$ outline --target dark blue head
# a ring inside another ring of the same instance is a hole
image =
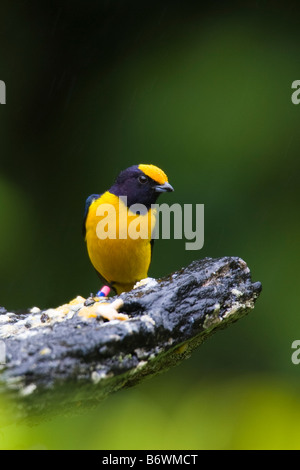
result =
[[[151,205],[155,203],[160,193],[174,190],[168,182],[167,177],[164,172],[154,165],[147,165],[141,164],[132,166],[121,172],[113,185],[109,190],[109,192],[117,196],[127,196],[127,205],[128,207],[134,204],[143,204],[149,209]]]

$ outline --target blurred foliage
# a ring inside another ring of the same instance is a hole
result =
[[[196,377],[193,384],[188,387],[171,372],[168,382],[161,377],[155,378],[151,387],[144,384],[135,389],[119,392],[95,410],[68,417],[59,417],[32,427],[23,424],[11,425],[0,429],[1,448],[10,449],[51,449],[152,450],[160,450],[173,449],[177,450],[236,449],[299,449],[299,432],[298,419],[300,419],[299,392],[290,385],[273,377],[260,375],[220,379],[219,377],[202,380]]]
[[[77,417],[59,418],[31,429],[20,425],[0,429],[0,448],[156,448],[160,449],[237,448],[299,448],[298,414],[299,370],[291,361],[291,345],[300,330],[298,298],[299,235],[300,108],[291,103],[291,83],[298,78],[299,6],[294,2],[244,2],[242,7],[231,1],[222,6],[216,1],[205,8],[191,1],[182,2],[88,1],[6,2],[2,6],[4,21],[1,25],[0,73],[7,86],[7,104],[0,108],[1,155],[0,160],[0,304],[15,310],[37,305],[42,308],[61,304],[79,294],[85,296],[99,288],[97,277],[88,260],[81,234],[81,226],[84,201],[89,194],[107,189],[121,169],[140,162],[156,164],[165,170],[175,190],[167,202],[205,203],[205,245],[201,252],[184,251],[184,240],[157,240],[150,275],[160,277],[200,257],[234,255],[246,259],[255,280],[262,281],[263,291],[255,310],[249,317],[214,337],[180,367],[135,389],[120,393],[98,406],[96,411]]]

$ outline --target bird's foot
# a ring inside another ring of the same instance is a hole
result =
[[[101,288],[96,295],[96,297],[100,298],[107,297],[108,297],[109,294],[111,289],[110,287],[105,285]]]

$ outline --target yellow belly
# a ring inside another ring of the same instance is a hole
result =
[[[144,215],[134,215],[129,212],[127,206],[116,196],[106,192],[100,198],[91,204],[86,221],[86,239],[88,252],[91,262],[95,268],[105,280],[115,288],[118,294],[124,291],[130,290],[137,281],[147,277],[149,267],[151,259],[151,235],[155,225],[156,213],[151,209]]]

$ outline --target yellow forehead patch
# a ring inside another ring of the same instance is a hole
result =
[[[167,182],[168,182],[168,178],[166,174],[159,168],[157,166],[144,164],[140,164],[138,167],[140,170],[144,172],[144,174],[151,178],[159,184],[163,184]]]

